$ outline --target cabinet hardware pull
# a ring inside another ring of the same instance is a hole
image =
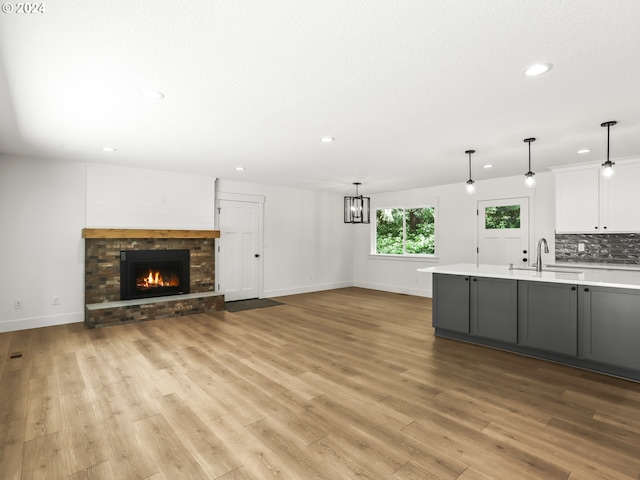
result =
[[[584,292],[589,292],[589,288],[584,288]]]
[[[574,291],[576,290],[576,287],[571,287],[571,290]]]

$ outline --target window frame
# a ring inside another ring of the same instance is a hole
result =
[[[439,225],[438,204],[437,200],[427,201],[416,204],[374,206],[372,218],[376,220],[371,222],[371,242],[370,255],[373,257],[383,259],[410,260],[418,260],[422,261],[432,259],[438,259],[438,248],[439,244],[438,239]],[[406,243],[407,237],[406,233],[407,219],[406,211],[412,209],[421,209],[424,208],[433,208],[434,224],[434,254],[419,254],[406,252]],[[388,209],[403,209],[403,223],[402,227],[403,239],[402,243],[403,249],[403,254],[390,254],[377,252],[377,211]]]

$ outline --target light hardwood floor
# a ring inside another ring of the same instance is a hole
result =
[[[556,479],[589,480],[640,479],[640,384],[476,346],[433,337],[430,299],[351,288],[279,298],[285,305],[235,313],[222,312],[90,330],[79,324],[0,334],[0,480],[29,479],[110,480],[271,479],[457,479],[464,480],[513,479]]]

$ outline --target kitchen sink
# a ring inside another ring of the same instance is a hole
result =
[[[578,271],[572,268],[543,268],[541,272],[552,272],[559,273],[576,274],[580,274],[584,272]],[[510,269],[514,270],[537,271],[536,267],[528,267],[514,266]]]
[[[567,269],[547,268],[543,268],[542,272],[546,271],[550,272],[563,273],[575,274],[579,274],[583,273],[582,271],[578,271],[574,269]]]

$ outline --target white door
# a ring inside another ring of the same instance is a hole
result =
[[[220,199],[218,205],[218,224],[220,232],[219,246],[217,258],[218,266],[218,289],[224,293],[226,302],[253,298],[258,298],[260,294],[260,282],[261,252],[260,246],[261,212],[261,204],[257,202],[229,200]]]
[[[529,198],[515,198],[478,201],[478,264],[507,265],[512,262],[515,266],[528,266],[532,259],[529,247]]]

